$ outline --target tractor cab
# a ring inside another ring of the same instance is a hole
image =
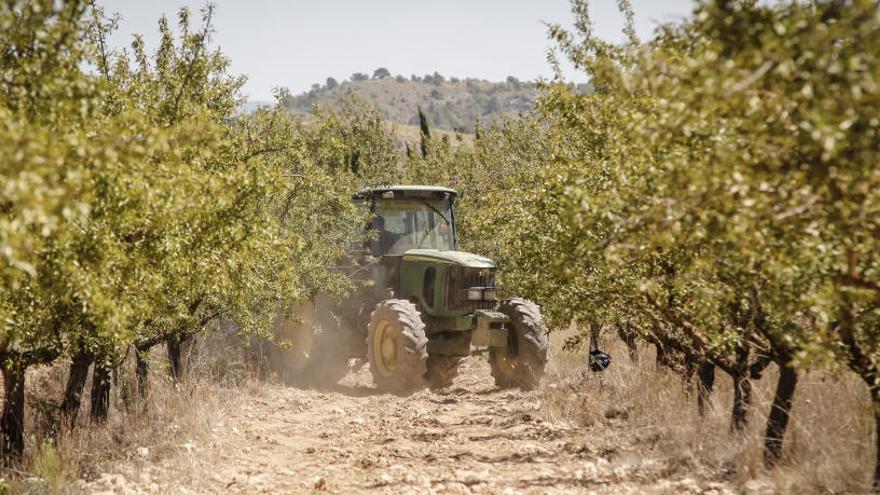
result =
[[[369,207],[374,216],[369,226],[375,236],[369,244],[369,253],[374,257],[391,256],[400,256],[410,249],[433,249],[443,251],[455,251],[458,247],[457,243],[454,210],[454,203],[457,193],[452,189],[421,186],[392,186],[387,188],[376,188],[362,191],[354,196],[353,200]]]

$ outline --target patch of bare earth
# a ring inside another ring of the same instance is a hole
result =
[[[553,383],[562,379],[557,374],[542,391],[500,390],[493,386],[487,363],[479,358],[466,359],[453,389],[439,393],[423,391],[406,398],[376,393],[367,367],[346,377],[339,386],[322,392],[268,384],[253,396],[245,398],[216,422],[210,439],[181,447],[177,454],[161,459],[124,463],[87,487],[90,491],[202,493],[297,493],[323,491],[342,493],[364,492],[387,493],[559,493],[582,492],[613,493],[727,493],[732,488],[676,461],[644,455],[653,433],[632,431],[624,417],[608,420],[600,427],[575,426],[562,419],[552,421],[543,402],[577,384]]]

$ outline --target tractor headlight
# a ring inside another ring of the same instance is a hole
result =
[[[471,301],[479,301],[483,299],[483,288],[471,288],[467,290],[467,299]]]
[[[497,301],[497,297],[496,290],[495,288],[486,288],[483,292],[483,299],[487,301]]]
[[[496,289],[492,287],[473,287],[466,290],[466,299],[470,301],[497,301]]]

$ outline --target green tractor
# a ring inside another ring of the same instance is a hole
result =
[[[376,234],[353,263],[352,275],[359,288],[345,301],[338,303],[323,296],[304,309],[306,325],[279,319],[276,335],[290,338],[293,344],[274,360],[284,361],[286,373],[295,381],[318,382],[336,382],[348,371],[347,364],[352,357],[368,361],[375,382],[380,390],[405,395],[424,387],[439,388],[450,386],[462,358],[474,354],[486,354],[496,384],[502,387],[535,388],[541,380],[548,357],[548,337],[537,304],[520,298],[498,301],[494,282],[496,265],[487,258],[458,250],[454,205],[457,194],[453,189],[425,186],[390,186],[363,190],[353,196],[353,201],[369,208],[374,215],[370,227]]]

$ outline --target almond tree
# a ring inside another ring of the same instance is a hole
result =
[[[227,75],[228,60],[209,46],[212,9],[204,10],[202,29],[190,32],[188,11],[179,13],[180,38],[174,38],[166,21],[160,21],[161,41],[157,52],[149,57],[136,37],[130,56],[108,51],[103,41],[112,24],[95,5],[72,1],[58,5],[48,0],[0,6],[0,60],[6,80],[0,89],[0,145],[9,159],[0,164],[0,313],[0,363],[5,385],[0,456],[19,455],[24,448],[24,381],[26,368],[69,355],[73,364],[62,410],[72,425],[78,410],[88,366],[95,361],[91,417],[98,422],[106,418],[110,400],[110,370],[133,344],[140,353],[161,342],[174,343],[204,329],[209,321],[221,318],[233,322],[243,333],[267,335],[276,312],[307,296],[316,284],[345,284],[329,266],[344,248],[346,233],[362,222],[362,215],[338,193],[351,185],[316,166],[301,166],[292,159],[302,153],[291,123],[276,111],[246,118],[235,113],[242,79]],[[317,231],[328,232],[319,242],[305,242],[306,237]],[[336,208],[324,216],[312,214],[327,207]]]
[[[749,400],[749,383],[772,361],[780,366],[781,377],[767,429],[766,458],[771,465],[779,458],[798,370],[826,366],[839,354],[875,391],[876,275],[876,154],[877,6],[869,2],[756,6],[748,2],[708,2],[697,5],[694,21],[663,27],[645,44],[631,36],[628,45],[613,46],[593,37],[586,2],[574,2],[575,32],[550,28],[565,57],[589,74],[594,93],[579,95],[563,84],[552,85],[540,108],[551,120],[552,147],[538,183],[522,183],[511,195],[530,198],[515,208],[497,210],[498,217],[542,218],[540,231],[522,230],[519,266],[535,270],[549,251],[559,260],[543,271],[555,275],[553,291],[539,300],[552,307],[554,291],[584,321],[618,318],[639,329],[644,336],[677,350],[689,360],[716,365],[733,377],[736,384],[732,426],[742,429]]]

